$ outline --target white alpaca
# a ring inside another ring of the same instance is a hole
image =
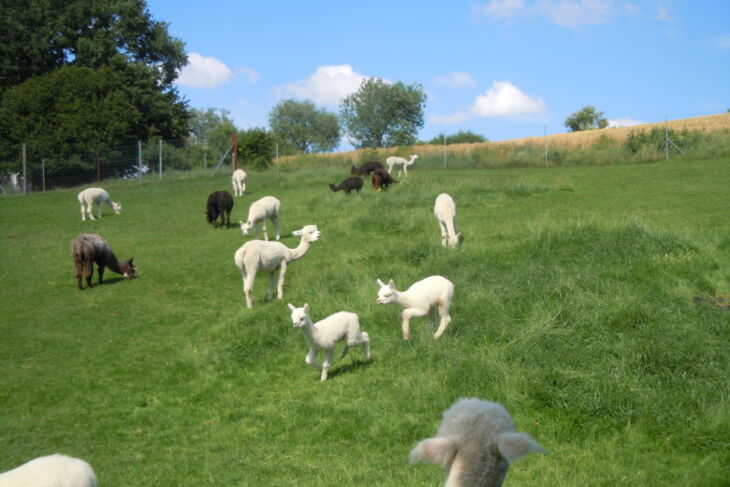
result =
[[[121,204],[117,202],[113,202],[108,193],[103,188],[89,188],[82,191],[78,194],[77,199],[81,207],[81,211],[82,221],[86,221],[86,217],[87,213],[91,220],[95,220],[95,219],[92,213],[94,203],[97,205],[97,218],[101,218],[101,207],[102,203],[108,204],[117,215],[121,212],[122,208]]]
[[[415,155],[411,155],[410,160],[406,160],[405,158],[396,156],[391,156],[386,159],[386,164],[388,167],[388,173],[392,174],[392,170],[394,166],[398,166],[398,175],[399,177],[402,169],[406,177],[407,175],[407,167],[413,164],[419,156],[414,154]]]
[[[437,339],[443,334],[451,320],[449,313],[449,309],[454,293],[454,284],[442,276],[431,276],[413,284],[407,291],[396,291],[395,282],[391,279],[387,285],[377,278],[377,282],[381,287],[378,292],[377,303],[382,304],[395,303],[405,308],[401,314],[403,339],[410,340],[409,322],[411,317],[417,317],[428,316],[429,326],[433,328],[437,315],[440,315],[440,324],[433,338]]]
[[[59,454],[55,454],[34,459],[10,471],[0,474],[0,487],[93,487],[97,485],[94,472],[90,465],[82,460]]]
[[[288,303],[288,307],[291,311],[291,319],[294,327],[299,327],[302,331],[309,344],[309,350],[304,362],[321,371],[320,381],[326,381],[337,343],[341,341],[344,343],[340,356],[341,360],[346,354],[349,347],[360,345],[363,347],[364,355],[366,360],[370,360],[370,344],[369,335],[360,329],[358,314],[342,311],[334,314],[314,324],[309,316],[310,309],[308,303],[299,309]],[[324,360],[321,366],[317,362],[316,358],[319,351],[324,351]]]
[[[247,174],[241,169],[236,169],[232,175],[232,183],[234,191],[235,196],[243,196],[245,192],[246,188]]]
[[[18,192],[21,189],[20,182],[23,178],[21,177],[20,173],[16,172],[10,172],[9,175],[10,186],[14,192]]]
[[[527,433],[516,433],[513,420],[504,407],[497,403],[472,398],[459,400],[443,413],[443,420],[435,437],[420,441],[410,454],[411,463],[426,461],[443,466],[446,471],[446,487],[500,487],[511,463],[521,456],[532,453],[548,453],[545,449],[536,442]]]
[[[270,219],[275,226],[276,234],[276,240],[280,240],[280,224],[279,217],[281,204],[279,200],[272,196],[266,196],[250,204],[249,210],[246,222],[239,220],[241,230],[244,236],[247,236],[251,230],[255,231],[255,227],[261,222],[263,229],[264,239],[268,241],[268,235],[266,225],[266,220]]]
[[[234,256],[234,262],[241,272],[243,281],[243,287],[247,308],[253,308],[253,286],[255,278],[257,272],[269,272],[268,300],[272,298],[274,281],[274,273],[278,268],[279,274],[277,294],[278,299],[283,299],[283,289],[285,274],[289,264],[301,258],[307,251],[311,242],[318,240],[321,234],[315,225],[308,225],[292,233],[297,236],[301,236],[300,244],[292,250],[279,242],[273,242],[258,240],[251,240],[238,249]]]
[[[453,248],[457,246],[461,238],[461,233],[458,232],[456,221],[456,206],[454,201],[450,195],[443,193],[435,199],[434,214],[438,222],[441,233],[442,246]]]

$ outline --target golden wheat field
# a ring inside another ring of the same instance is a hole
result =
[[[554,149],[573,149],[589,147],[601,137],[607,137],[618,142],[625,140],[631,131],[649,131],[655,128],[663,128],[666,122],[660,122],[623,127],[619,127],[530,137],[502,141],[466,144],[457,144],[449,145],[449,153],[469,152],[487,146],[498,149],[503,146],[507,150],[510,146],[531,144],[542,145],[547,141],[548,146]],[[666,121],[667,126],[673,130],[684,130],[708,132],[730,131],[730,112],[720,114]],[[395,153],[393,148],[386,149],[359,150],[318,155],[322,157],[346,157],[355,164],[364,157],[371,157],[384,158]],[[396,154],[417,153],[422,157],[433,154],[441,154],[443,150],[442,145],[432,145],[428,144],[396,149]],[[285,164],[289,158],[284,157],[281,161]]]

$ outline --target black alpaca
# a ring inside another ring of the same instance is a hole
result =
[[[221,220],[220,224],[221,228],[224,222],[229,229],[230,225],[230,217],[233,206],[234,205],[233,198],[229,192],[225,191],[215,191],[209,195],[207,202],[207,207],[206,214],[208,223],[212,223],[216,227],[218,227],[217,219],[220,215]]]
[[[329,184],[330,189],[334,192],[341,191],[339,190],[345,191],[348,195],[353,189],[359,193],[363,186],[363,180],[358,177],[351,177],[344,180],[337,186],[332,183]]]

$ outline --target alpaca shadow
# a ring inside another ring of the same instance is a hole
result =
[[[335,377],[339,376],[340,374],[347,373],[363,368],[368,367],[372,364],[373,360],[372,357],[370,360],[358,359],[343,366],[339,366],[335,369],[330,369],[328,376],[328,380]],[[348,354],[352,352],[351,350]]]
[[[107,278],[105,276],[103,283],[99,284],[97,280],[93,282],[92,281],[93,287],[101,286],[105,286],[108,284],[115,284],[119,282],[124,281],[130,280],[130,278],[125,278],[121,276],[117,277],[113,277]],[[85,280],[84,283],[85,285]]]

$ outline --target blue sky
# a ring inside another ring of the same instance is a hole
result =
[[[595,105],[613,124],[624,125],[721,113],[730,108],[730,0],[596,0],[380,1],[237,1],[181,2],[177,0],[147,0],[153,18],[169,23],[169,33],[185,42],[189,60],[176,84],[192,108],[227,108],[239,128],[267,127],[269,110],[283,99],[311,100],[318,106],[337,113],[339,99],[355,91],[364,78],[375,77],[407,84],[420,83],[427,95],[425,124],[417,136],[422,140],[467,129],[495,140],[565,132],[564,119],[585,105]]]

